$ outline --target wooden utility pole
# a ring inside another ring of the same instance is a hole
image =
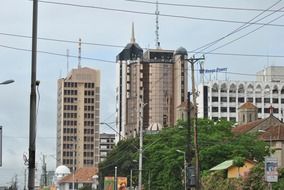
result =
[[[204,60],[204,57],[200,58],[195,58],[193,55],[193,57],[188,59],[188,60],[191,65],[192,83],[192,87],[193,105],[193,110],[194,116],[192,121],[194,132],[194,143],[195,161],[195,172],[196,186],[196,190],[199,190],[200,188],[200,167],[199,156],[198,137],[197,118],[197,105],[196,100],[197,94],[195,86],[197,84],[195,84],[194,65],[195,63],[201,60]]]

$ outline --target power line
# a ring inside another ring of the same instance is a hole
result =
[[[251,34],[255,32],[265,26],[263,25],[264,26],[260,26],[253,30],[239,37],[224,44],[215,48],[214,49],[209,51],[208,53],[210,53],[226,46],[232,43],[233,43],[238,40]],[[284,14],[281,15],[274,19],[269,22],[269,23],[274,22],[274,21],[279,19],[280,18],[284,16]]]
[[[85,8],[98,9],[102,10],[118,12],[129,13],[139,14],[146,15],[156,16],[156,13],[137,11],[129,10],[113,8],[102,7],[89,5],[75,4],[67,3],[55,2],[49,1],[39,0],[40,3],[51,4],[66,6],[70,6],[74,7]],[[232,20],[218,19],[209,18],[193,17],[180,15],[164,14],[160,13],[159,16],[175,18],[179,18],[195,20],[206,21],[210,21],[228,23],[240,24],[244,24],[247,22],[241,21]],[[270,24],[267,26],[284,27],[284,25],[278,24]],[[264,23],[253,22],[250,24],[259,25],[264,25]]]
[[[259,11],[263,11],[266,9],[249,8],[232,7],[218,6],[214,6],[198,5],[190,4],[174,3],[170,3],[160,2],[157,4],[162,5],[170,6],[183,7],[201,8],[210,9],[214,9],[227,10],[244,11],[256,11],[261,12]],[[134,0],[125,0],[125,1],[137,3],[150,4],[154,4],[156,3],[152,1]],[[276,11],[274,10],[268,10],[271,11]],[[280,11],[283,12],[284,12],[284,11]]]
[[[203,51],[214,45],[219,42],[232,35],[250,26],[251,26],[251,22],[263,14],[268,11],[275,6],[281,2],[281,0],[279,0],[271,6],[262,12],[258,14],[247,22],[247,23],[237,28],[228,34],[218,39],[204,45],[200,47],[195,49],[194,51],[199,51],[197,50]],[[256,22],[258,22],[277,12],[278,12],[283,8],[276,10],[269,14],[257,20]]]

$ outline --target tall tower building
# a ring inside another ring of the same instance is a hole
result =
[[[121,137],[130,137],[138,134],[141,108],[144,107],[143,112],[143,126],[144,130],[152,130],[157,131],[164,127],[174,125],[179,118],[178,117],[177,109],[187,101],[187,94],[188,84],[187,80],[188,66],[186,59],[187,59],[187,50],[181,47],[175,51],[171,50],[164,50],[160,48],[147,50],[143,55],[143,49],[136,43],[134,35],[134,29],[132,25],[132,36],[130,41],[117,57],[117,80],[116,97],[117,101],[116,118],[116,124],[120,134],[117,140],[120,140]]]
[[[99,162],[99,143],[100,139],[99,134],[99,121],[100,99],[100,71],[84,67],[84,68],[79,67],[78,69],[73,69],[66,78],[59,79],[58,82],[57,129],[57,166],[62,165],[66,165],[72,171],[73,167],[78,168],[90,166],[96,166]]]

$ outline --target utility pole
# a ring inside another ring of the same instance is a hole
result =
[[[115,170],[114,181],[114,190],[117,190],[118,185],[117,174],[117,166],[115,166]]]
[[[44,185],[46,188],[47,184],[47,172],[46,167],[45,156],[43,153],[43,162],[42,169],[44,181]]]
[[[37,32],[38,12],[38,0],[33,0],[33,13],[32,40],[32,57],[31,78],[31,84],[30,105],[30,118],[29,139],[29,162],[28,189],[30,190],[34,190],[35,178],[35,168],[36,140],[36,87],[38,84],[36,78],[36,73],[37,53]]]
[[[192,152],[191,141],[191,108],[190,95],[191,95],[189,91],[188,94],[188,103],[187,108],[188,106],[188,110],[187,114],[188,112],[187,134],[187,148],[185,152],[186,156],[185,154],[185,160],[186,158],[185,162],[186,162],[188,167],[192,166],[191,165],[192,157],[191,150]],[[185,179],[189,179],[192,177],[190,176],[185,176]],[[187,184],[187,189],[190,189],[190,184]],[[186,180],[185,183],[186,184],[188,180]],[[187,171],[186,173],[189,175],[189,174]],[[187,170],[187,168],[184,169]]]
[[[195,58],[193,55],[193,57],[188,59],[188,60],[191,65],[192,82],[192,86],[193,104],[193,108],[194,116],[192,124],[193,122],[194,135],[195,161],[195,168],[196,186],[196,190],[199,190],[200,188],[200,168],[199,157],[198,138],[197,118],[197,105],[196,101],[197,93],[195,87],[195,81],[194,68],[194,64],[199,61],[205,59],[204,56],[201,58]]]
[[[26,183],[27,171],[25,167],[24,174],[24,190],[26,190]]]
[[[143,92],[143,87],[142,89],[142,96],[139,98],[141,98],[140,105],[140,120],[139,125],[140,123],[139,134],[140,134],[139,141],[139,169],[138,186],[138,190],[142,190],[142,166],[143,150],[143,116],[144,112],[143,112],[145,104],[144,103],[143,97],[144,93]]]

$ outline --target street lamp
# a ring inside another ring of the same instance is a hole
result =
[[[7,80],[0,83],[0,85],[4,85],[9,84],[14,82],[14,80],[10,79],[12,80]]]
[[[184,156],[184,189],[187,190],[187,175],[185,174],[187,174],[186,170],[187,168],[186,157],[186,153],[185,152],[180,150],[176,150],[178,153],[182,153]]]

